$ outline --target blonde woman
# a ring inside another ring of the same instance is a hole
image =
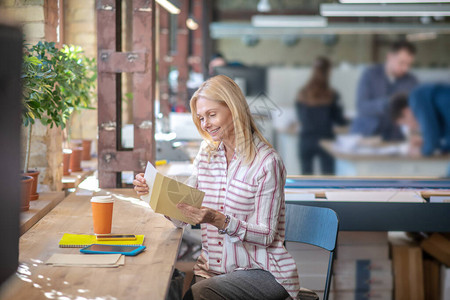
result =
[[[252,118],[245,98],[237,84],[226,76],[220,75],[211,78],[202,84],[193,96],[190,102],[193,120],[204,140],[194,161],[194,173],[189,180],[189,184],[205,192],[204,206],[199,209],[182,203],[177,206],[188,218],[201,225],[202,237],[202,251],[194,268],[195,282],[183,299],[286,299],[290,296],[295,298],[299,290],[299,283],[295,261],[283,246],[285,230],[285,214],[284,189],[286,172],[281,158],[258,130]],[[134,181],[135,189],[138,194],[144,194],[149,192],[142,174],[138,174]],[[173,219],[174,224],[180,226],[179,222]]]

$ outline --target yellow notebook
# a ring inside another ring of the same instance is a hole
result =
[[[142,246],[144,239],[144,235],[136,235],[136,240],[120,241],[97,241],[96,236],[94,235],[89,235],[71,234],[65,233],[61,239],[59,243],[59,248],[82,248],[89,245],[94,244],[118,245]]]

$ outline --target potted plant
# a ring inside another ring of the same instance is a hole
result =
[[[66,101],[70,103],[69,113],[71,117],[75,112],[79,113],[83,109],[95,109],[90,106],[94,91],[97,77],[95,58],[90,59],[84,55],[82,48],[78,46],[65,45],[62,50],[71,61],[73,78],[70,85],[64,86],[61,88]],[[82,140],[82,147],[73,147],[70,162],[70,168],[73,171],[81,171],[81,160],[89,160],[90,158],[91,140]],[[71,122],[70,119],[66,128],[66,136],[67,138],[66,145],[70,144],[70,136],[71,138],[70,126]]]
[[[23,106],[22,115],[23,125],[28,128],[27,133],[24,169],[23,172],[28,174],[31,141],[33,125],[37,119],[44,125],[57,126],[64,128],[66,121],[70,114],[69,110],[71,103],[65,100],[62,92],[62,88],[70,85],[72,77],[72,62],[65,53],[56,48],[55,43],[45,42],[38,42],[36,45],[24,45],[24,53],[22,73],[23,97]],[[37,177],[34,181],[32,193],[37,200],[38,194],[36,193],[37,183]]]

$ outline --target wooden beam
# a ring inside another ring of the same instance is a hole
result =
[[[154,125],[155,121],[154,116],[155,80],[155,0],[135,0],[133,3],[133,51],[137,53],[144,53],[147,64],[144,72],[135,72],[133,75],[133,106],[134,138],[134,152],[139,156],[140,160],[149,161],[153,163],[155,158],[155,147],[154,136],[155,130]],[[137,168],[132,171],[143,171],[144,167],[141,165]]]
[[[158,4],[157,8],[159,13],[159,55],[158,66],[159,72],[158,76],[159,80],[159,91],[160,109],[163,114],[167,117],[171,109],[169,101],[169,94],[170,92],[168,80],[170,64],[173,59],[170,54],[170,14],[163,7],[162,9]]]
[[[98,108],[99,140],[98,145],[99,175],[99,187],[116,187],[117,181],[117,174],[109,172],[102,168],[103,159],[107,158],[107,154],[104,149],[116,149],[117,141],[116,131],[117,127],[116,105],[117,99],[116,89],[117,83],[117,77],[115,73],[98,71]],[[97,60],[99,63],[102,59],[100,55],[103,51],[116,52],[116,14],[118,13],[116,9],[116,0],[97,0],[96,4],[97,16],[97,33],[98,55]]]
[[[189,31],[186,25],[186,21],[188,17],[189,11],[189,0],[181,0],[181,11],[178,16],[177,37],[177,53],[175,59],[175,64],[178,70],[178,80],[177,103],[177,107],[187,109],[187,96],[188,98],[187,87],[186,85],[189,75],[188,57],[189,53]]]

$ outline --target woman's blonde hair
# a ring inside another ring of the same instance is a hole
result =
[[[190,104],[193,120],[200,134],[208,145],[206,150],[209,155],[216,151],[220,143],[212,140],[209,134],[202,129],[200,121],[197,115],[197,110],[196,105],[197,101],[200,97],[219,102],[225,105],[230,109],[233,121],[235,138],[236,155],[243,157],[244,163],[250,163],[254,158],[256,153],[256,149],[253,137],[256,136],[262,141],[271,147],[270,143],[266,140],[258,129],[253,119],[247,102],[240,88],[233,80],[226,76],[222,75],[218,75],[211,78],[204,82],[193,95],[190,101]]]

